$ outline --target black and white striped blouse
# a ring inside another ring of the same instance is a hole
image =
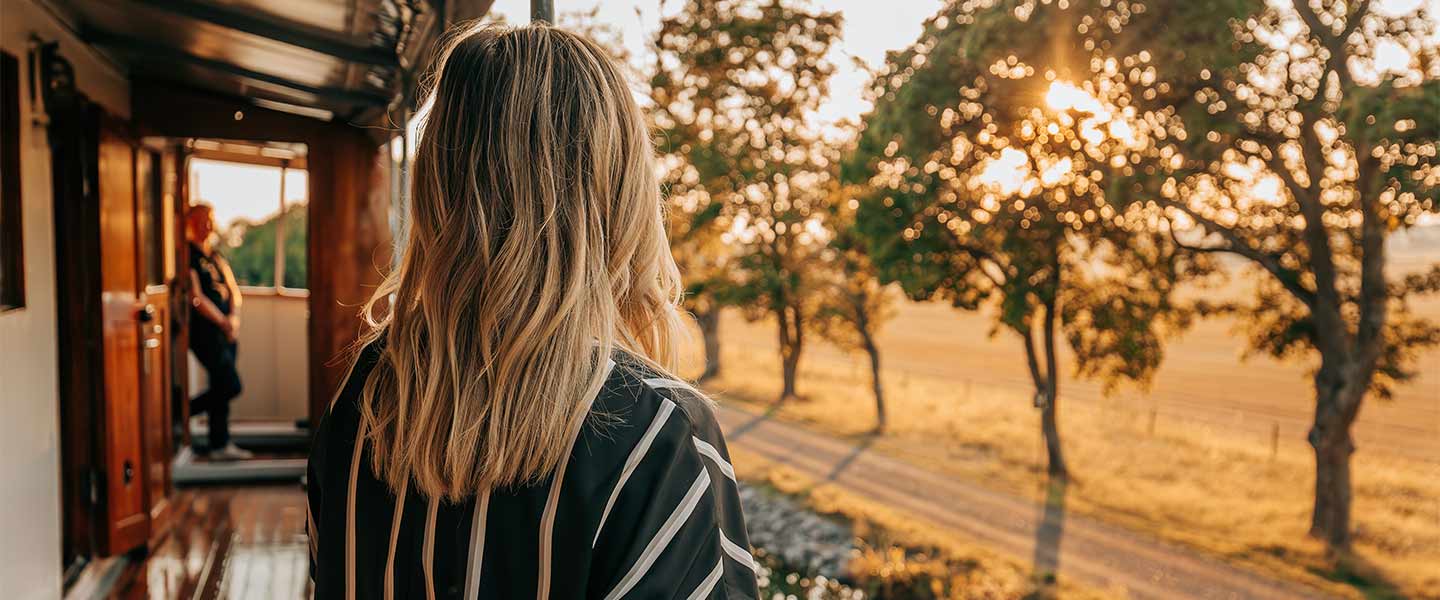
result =
[[[611,416],[601,427],[588,423],[573,436],[570,455],[550,480],[537,486],[495,490],[457,505],[426,497],[405,485],[397,494],[372,475],[365,447],[356,444],[359,392],[379,352],[372,347],[364,350],[343,391],[317,429],[308,470],[311,568],[316,598],[434,599],[732,599],[757,597],[756,565],[750,552],[733,471],[722,435],[708,402],[679,382],[663,379],[618,353],[605,383],[589,409]]]

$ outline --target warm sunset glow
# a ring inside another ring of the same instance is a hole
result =
[[[1376,43],[1373,52],[1376,72],[1385,73],[1394,73],[1399,74],[1407,72],[1410,68],[1413,57],[1410,51],[1398,42],[1392,39],[1383,39]]]
[[[1272,175],[1267,175],[1257,180],[1250,189],[1250,194],[1255,199],[1270,205],[1280,205],[1286,200],[1282,193],[1282,183],[1279,177]]]
[[[1083,89],[1071,83],[1057,80],[1052,83],[1047,92],[1045,98],[1046,104],[1051,108],[1058,111],[1073,110],[1100,115],[1108,112],[1097,98]]]
[[[1030,172],[1028,157],[1024,152],[1013,148],[1008,147],[1003,149],[998,157],[989,161],[977,177],[979,182],[984,185],[996,188],[1001,194],[1010,195],[1020,190]]]

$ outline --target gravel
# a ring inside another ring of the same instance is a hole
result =
[[[794,500],[773,491],[741,483],[739,493],[751,544],[782,561],[786,566],[797,571],[834,579],[846,577],[848,563],[854,551],[854,536],[848,524],[818,515]]]

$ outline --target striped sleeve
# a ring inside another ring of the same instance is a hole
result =
[[[350,517],[343,507],[347,507],[353,485],[348,489],[337,477],[349,478],[358,447],[357,442],[358,414],[355,407],[366,376],[379,358],[381,345],[378,341],[363,349],[347,373],[340,391],[317,423],[311,441],[304,484],[307,497],[307,532],[309,551],[310,578],[316,587],[317,593],[349,585],[348,580],[337,580],[335,575],[327,575],[326,555],[346,550],[347,521]]]
[[[306,517],[309,564],[309,573],[312,582],[316,581],[319,540],[319,518],[323,515],[322,506],[322,487],[321,474],[325,473],[324,467],[326,453],[324,448],[317,444],[313,444],[309,456],[304,483],[307,496]]]
[[[594,541],[598,570],[590,596],[607,600],[634,599],[749,599],[757,596],[754,562],[750,554],[734,475],[724,443],[706,400],[680,388],[670,388],[647,381],[647,393],[654,394],[661,406],[623,471]]]

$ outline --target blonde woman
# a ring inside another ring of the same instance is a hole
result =
[[[755,571],[726,448],[707,399],[671,374],[682,324],[677,310],[681,283],[665,237],[652,147],[641,113],[620,70],[601,48],[582,37],[543,25],[510,29],[470,27],[452,36],[440,58],[415,160],[407,245],[399,266],[378,289],[366,310],[370,326],[347,380],[316,432],[308,474],[312,570],[317,598],[595,598],[755,598]]]

